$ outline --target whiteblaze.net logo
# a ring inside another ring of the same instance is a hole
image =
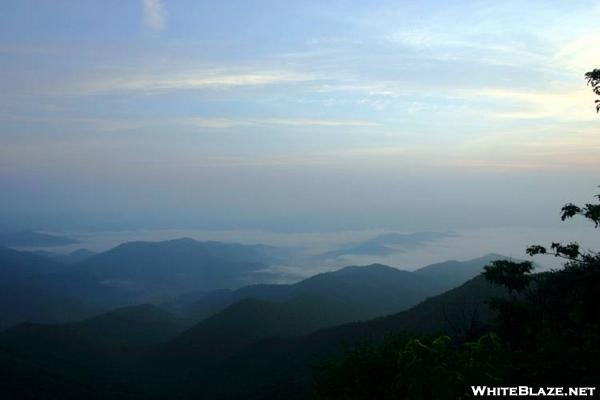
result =
[[[537,387],[537,388],[526,386],[502,387],[476,386],[471,386],[474,397],[483,396],[487,397],[494,396],[502,397],[511,396],[551,397],[558,396],[570,396],[593,397],[597,387]]]

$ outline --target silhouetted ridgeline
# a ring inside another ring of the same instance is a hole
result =
[[[244,396],[251,398],[301,396],[307,390],[313,362],[339,352],[346,345],[370,338],[376,339],[407,330],[414,332],[445,332],[462,335],[471,330],[483,328],[491,315],[484,300],[502,291],[477,278],[456,289],[440,295],[443,285],[429,277],[380,265],[349,267],[333,272],[321,274],[292,285],[253,285],[233,291],[216,291],[177,310],[179,315],[150,305],[123,308],[79,322],[60,325],[22,324],[0,334],[0,372],[4,372],[0,386],[5,393],[17,393],[22,398],[38,398],[58,393],[65,398],[160,398],[195,397],[224,398]],[[123,251],[123,247],[108,252],[108,256],[90,258],[85,264],[94,269],[94,273],[114,274]],[[29,253],[8,251],[10,255],[46,262],[41,268],[59,268],[58,276],[79,276],[79,267],[63,272],[58,264]],[[461,268],[466,275],[476,276],[490,257],[485,257],[462,264],[448,263],[448,268]],[[175,242],[175,249],[183,244],[184,261],[191,257],[186,247],[195,243]],[[130,278],[142,271],[141,262],[128,270]],[[363,320],[387,314],[391,316],[333,327],[338,324]],[[208,253],[211,260],[219,259],[219,248]],[[152,268],[160,276],[160,259]],[[29,277],[37,276],[38,270],[33,268]],[[408,311],[396,313],[419,303]]]
[[[0,232],[0,246],[13,247],[44,247],[61,246],[80,243],[75,239],[65,236],[52,235],[33,231],[22,231],[20,232]]]

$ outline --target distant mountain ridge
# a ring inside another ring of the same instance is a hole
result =
[[[411,273],[386,266],[374,264],[369,266],[344,268],[337,271],[319,274],[293,285],[257,285],[226,293],[220,306],[225,307],[198,323],[168,345],[166,349],[177,354],[196,357],[208,357],[216,351],[218,341],[219,353],[230,352],[262,339],[273,337],[298,336],[321,328],[354,321],[359,321],[397,312],[408,308],[429,296],[439,293],[438,287],[427,280]],[[188,313],[188,318],[194,320],[202,319],[198,314]],[[215,305],[215,300],[211,299],[210,305]]]
[[[460,272],[457,279],[462,283],[473,278],[468,287],[457,292],[450,291],[441,295],[444,300],[444,307],[439,307],[439,298],[446,285],[419,273],[400,270],[387,266],[376,264],[361,267],[351,266],[335,271],[316,275],[293,285],[254,285],[231,292],[221,291],[194,304],[207,314],[211,307],[214,313],[191,328],[166,346],[166,353],[170,354],[169,358],[186,358],[203,359],[206,363],[216,362],[264,339],[277,337],[282,338],[302,335],[323,328],[388,315],[395,315],[416,305],[418,311],[401,313],[403,322],[382,324],[427,332],[433,329],[464,329],[460,326],[471,322],[459,320],[469,315],[488,321],[489,311],[481,298],[495,291],[481,277],[476,278],[490,261],[503,257],[491,254],[473,260],[435,264],[428,272],[436,270],[450,272],[455,269]],[[192,313],[191,319],[199,319],[206,316]],[[457,321],[454,326],[447,325],[451,319]],[[396,321],[384,316],[381,321]],[[470,290],[473,299],[467,298]]]
[[[451,260],[439,263],[432,264],[415,270],[414,273],[419,275],[436,281],[446,290],[456,287],[461,284],[472,278],[483,271],[483,267],[495,260],[503,260],[512,258],[497,254],[491,253],[480,257],[465,261],[461,261]],[[512,259],[515,261],[523,261],[519,260]]]
[[[39,322],[66,322],[76,320],[117,307],[150,302],[160,303],[172,297],[199,290],[210,291],[221,288],[235,288],[245,285],[255,271],[266,268],[269,263],[279,261],[285,254],[285,250],[269,246],[214,242],[199,242],[189,238],[159,242],[137,242],[125,243],[103,253],[94,254],[78,251],[68,256],[83,257],[82,261],[73,263],[47,253],[40,254],[0,247],[0,288],[4,287],[0,296],[0,329],[22,321]]]
[[[16,280],[28,278],[39,275],[57,272],[62,270],[63,268],[60,264],[47,258],[31,252],[24,252],[5,247],[0,247],[0,282],[10,282]]]
[[[394,253],[421,246],[429,242],[452,236],[452,233],[442,232],[417,232],[408,234],[391,232],[391,233],[382,234],[370,239],[361,242],[343,246],[339,249],[330,251],[317,256],[316,259],[327,259],[336,258],[344,256],[359,255],[384,256]]]
[[[378,264],[365,267],[346,267],[336,271],[319,274],[295,284],[286,285],[276,284],[262,284],[246,286],[234,291],[222,290],[206,293],[198,300],[183,304],[171,304],[172,307],[188,317],[197,320],[207,317],[244,298],[253,298],[269,301],[284,301],[299,295],[330,296],[337,292],[346,290],[346,294],[341,294],[350,304],[352,297],[363,298],[351,295],[361,293],[366,296],[370,289],[373,293],[367,297],[385,299],[380,302],[379,315],[395,312],[413,305],[429,296],[435,295],[459,285],[476,276],[483,271],[483,267],[494,260],[508,258],[500,255],[491,254],[465,261],[451,261],[435,264],[410,272]],[[354,273],[359,274],[368,270],[360,268],[369,268],[368,277],[356,277],[355,281],[346,281],[344,276],[352,278]],[[393,301],[389,293],[403,293],[404,304],[399,301],[397,296]],[[376,314],[371,314],[367,317],[372,317]]]
[[[46,247],[61,246],[79,243],[78,240],[65,236],[53,235],[32,231],[22,231],[20,232],[0,232],[0,246],[11,247]]]
[[[201,242],[187,238],[157,242],[131,242],[125,243],[105,252],[94,255],[75,265],[78,270],[109,286],[129,292],[140,301],[155,301],[191,291],[241,287],[247,275],[264,268],[276,258],[277,248],[261,245],[244,245],[235,243]]]
[[[199,242],[188,238],[159,242],[133,242],[120,245],[106,252],[93,255],[78,263],[65,265],[33,253],[0,247],[0,287],[5,287],[1,294],[0,329],[22,321],[39,322],[66,322],[81,319],[96,313],[118,307],[149,302],[162,304],[168,300],[192,293],[205,292],[191,297],[187,303],[169,305],[170,309],[197,321],[213,315],[238,301],[249,298],[273,302],[284,302],[299,297],[316,297],[327,300],[330,304],[343,304],[354,311],[352,318],[359,320],[395,312],[409,307],[429,296],[435,295],[476,275],[495,255],[464,262],[447,262],[437,273],[435,264],[411,273],[380,265],[370,265],[368,274],[360,276],[366,269],[355,267],[318,275],[293,285],[277,285],[263,284],[243,286],[249,276],[282,258],[282,249],[268,246],[213,242]],[[383,242],[397,238],[383,237]]]
[[[438,284],[409,272],[378,264],[361,267],[348,267],[335,271],[318,274],[294,284],[262,284],[246,286],[234,291],[226,291],[222,290],[207,294],[199,300],[180,308],[181,312],[189,318],[199,320],[209,316],[240,300],[251,298],[267,301],[281,302],[286,301],[299,297],[316,297],[345,304],[355,310],[354,314],[358,319],[367,318],[397,311],[412,306],[427,296],[439,293],[441,290]]]

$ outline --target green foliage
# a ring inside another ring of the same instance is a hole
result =
[[[394,391],[395,379],[399,372],[398,367],[399,356],[409,341],[410,337],[396,336],[387,338],[379,345],[367,342],[348,349],[338,358],[331,359],[317,364],[314,375],[317,398],[322,399],[345,399],[352,400],[376,398],[381,400],[394,398]]]
[[[495,385],[502,381],[505,370],[502,366],[505,358],[505,352],[499,339],[495,334],[491,333],[483,336],[474,342],[466,342],[459,346],[454,345],[448,336],[441,336],[434,339],[429,346],[417,339],[410,341],[400,355],[400,364],[401,370],[397,379],[401,384],[401,398],[412,399],[454,399],[464,397],[470,384]]]
[[[592,86],[594,93],[600,96],[600,69],[594,69],[594,70],[586,73],[585,76],[588,82],[588,85]],[[600,112],[600,100],[596,100],[595,103],[597,104],[596,108],[597,112]]]
[[[561,211],[561,218],[563,221],[568,218],[571,218],[577,215],[581,215],[590,220],[594,223],[596,228],[600,225],[600,204],[591,204],[589,203],[582,207],[577,206],[571,203],[564,205]],[[594,196],[600,200],[600,195]]]
[[[600,326],[599,321],[600,307],[597,301],[597,294],[600,289],[600,258],[596,257],[580,261],[571,261],[561,270],[537,275],[523,296],[497,300],[492,303],[499,313],[497,328],[500,335],[508,342],[512,356],[512,378],[514,382],[526,382],[530,384],[576,384],[580,385],[593,384],[600,373]]]
[[[466,398],[470,384],[487,385],[497,385],[503,380],[507,372],[507,352],[496,334],[489,333],[472,342],[457,344],[448,336],[440,336],[436,338],[424,338],[390,337],[382,344],[364,344],[357,348],[348,350],[341,358],[320,365],[316,377],[316,391],[318,399],[440,399],[438,400]]]
[[[550,254],[556,257],[560,257],[575,262],[582,262],[591,261],[598,256],[598,253],[592,252],[581,253],[579,244],[575,242],[564,244],[554,241],[551,245],[551,252],[548,251],[546,247],[539,245],[533,245],[528,247],[526,251],[531,256],[542,254]],[[569,202],[561,208],[561,221],[578,216],[582,216],[593,223],[596,228],[600,227],[600,204],[594,204],[588,203],[581,207]],[[595,196],[600,202],[600,195]]]
[[[554,241],[551,245],[551,253],[544,246],[538,245],[534,245],[530,246],[526,249],[526,253],[531,256],[542,254],[550,254],[556,257],[561,257],[570,260],[576,260],[580,255],[580,247],[578,243],[574,242],[569,243],[565,245]]]
[[[505,286],[511,294],[518,295],[529,285],[531,278],[530,274],[533,269],[532,263],[528,261],[522,262],[519,263],[507,260],[496,260],[484,268],[484,275],[488,281],[500,285]]]
[[[555,242],[551,246],[551,252],[539,245],[530,246],[527,251],[530,255],[547,254],[568,259],[564,269],[532,276],[530,271],[515,263],[509,263],[499,268],[492,266],[486,270],[486,278],[503,285],[512,290],[517,286],[521,295],[493,301],[492,305],[499,313],[497,328],[502,337],[508,340],[513,358],[512,379],[530,384],[593,384],[600,374],[600,307],[596,297],[600,289],[600,254],[596,252],[582,252],[577,243],[562,244]],[[562,208],[561,220],[579,215],[591,221],[598,227],[597,205],[587,204],[582,208],[569,203]],[[501,270],[506,271],[510,278],[505,280]]]

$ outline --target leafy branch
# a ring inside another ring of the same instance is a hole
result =
[[[582,253],[579,244],[575,242],[571,242],[567,244],[562,244],[557,242],[553,242],[548,250],[545,246],[537,245],[530,246],[526,249],[526,253],[531,256],[538,255],[551,255],[576,262],[583,262],[590,257],[595,255],[591,254]],[[568,203],[561,208],[561,221],[578,216],[582,216],[592,222],[596,228],[600,228],[600,195],[593,196],[599,200],[599,204],[586,204],[582,207],[576,205],[572,203]]]
[[[600,96],[600,69],[594,69],[594,70],[586,73],[585,76],[588,82],[588,85],[592,87],[592,89],[595,94]],[[595,100],[596,106],[596,111],[600,113],[600,100]]]

